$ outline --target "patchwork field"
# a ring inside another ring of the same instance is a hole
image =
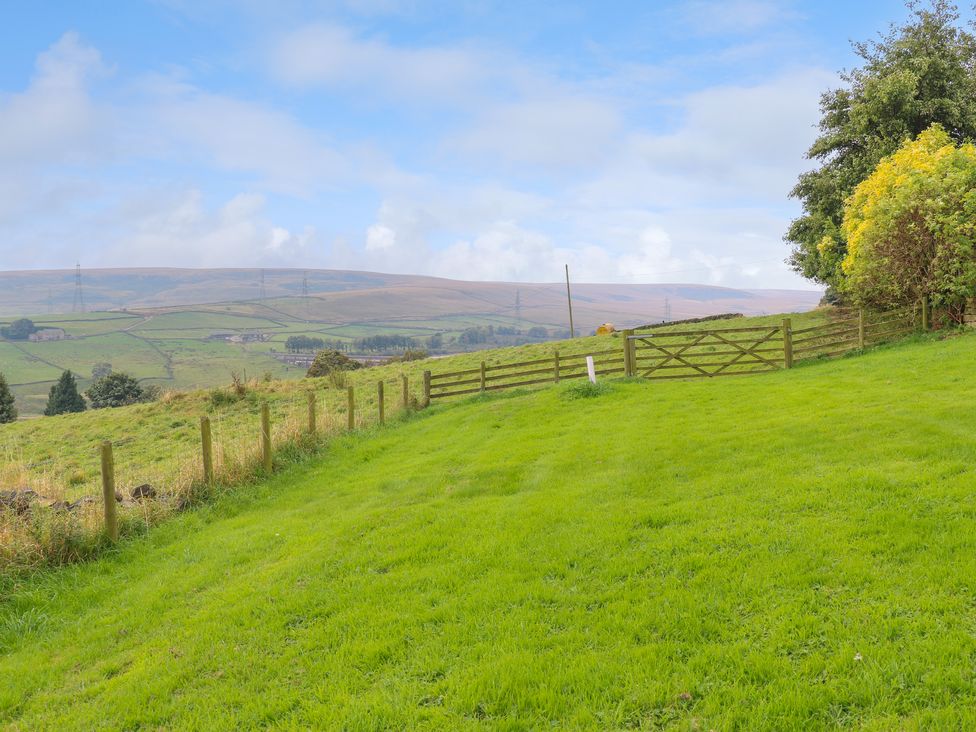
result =
[[[579,387],[562,385],[435,406],[403,423],[334,439],[326,455],[181,515],[98,560],[8,582],[0,599],[0,722],[14,729],[172,728],[519,729],[967,729],[976,725],[976,693],[973,589],[976,585],[976,473],[973,469],[976,336],[926,336],[841,359],[760,376],[690,382],[615,381],[589,399]],[[159,424],[153,405],[121,410],[132,424]]]

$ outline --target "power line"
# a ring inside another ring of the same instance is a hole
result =
[[[570,338],[575,338],[575,332],[573,320],[572,301],[570,288],[570,284],[568,264],[565,265],[566,285],[567,299],[569,315],[570,334]]]
[[[76,264],[75,279],[75,285],[72,312],[78,312],[82,313],[86,312],[82,283],[82,278],[80,262]]]

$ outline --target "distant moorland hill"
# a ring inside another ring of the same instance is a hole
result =
[[[96,269],[83,271],[83,296],[86,310],[148,309],[215,303],[301,298],[307,287],[310,316],[335,322],[359,322],[370,319],[441,317],[445,315],[503,315],[541,324],[566,325],[565,288],[563,283],[515,283],[459,281],[423,276],[332,270],[136,268],[132,269]],[[820,300],[819,292],[791,290],[748,290],[693,284],[601,284],[581,283],[573,285],[576,326],[585,333],[606,321],[634,324],[664,319],[667,300],[672,318],[693,317],[721,312],[739,312],[749,315],[810,309]],[[73,312],[75,288],[74,270],[0,271],[0,316]]]

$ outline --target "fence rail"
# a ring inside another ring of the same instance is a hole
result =
[[[836,318],[827,323],[795,329],[788,318],[775,325],[674,331],[651,329],[623,331],[623,345],[619,348],[569,354],[554,353],[551,357],[504,364],[481,363],[480,367],[435,374],[425,371],[424,404],[432,400],[587,377],[586,357],[593,357],[596,375],[624,375],[656,380],[706,378],[763,373],[790,368],[797,362],[815,358],[834,357],[910,333],[919,328],[927,329],[930,321],[928,305],[923,302],[920,308],[906,308],[896,311],[872,312],[861,310],[841,310]]]

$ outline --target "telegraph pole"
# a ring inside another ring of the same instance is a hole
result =
[[[573,316],[572,305],[568,264],[566,264],[565,267],[567,296],[570,328],[570,337],[575,339],[575,331],[573,321]]]

